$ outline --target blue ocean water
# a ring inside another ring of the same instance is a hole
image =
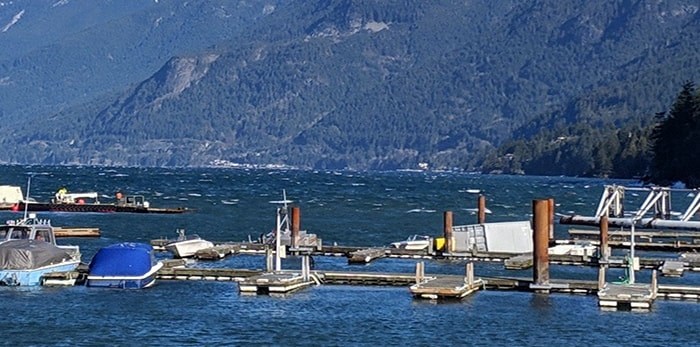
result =
[[[700,306],[697,302],[658,300],[650,313],[600,311],[594,296],[558,294],[546,295],[505,291],[481,291],[459,302],[436,303],[413,300],[405,287],[317,286],[286,297],[240,296],[235,282],[159,281],[153,288],[137,291],[109,290],[83,287],[55,288],[0,288],[0,306],[5,318],[0,322],[1,344],[18,345],[316,345],[530,345],[602,344],[607,345],[694,345]],[[104,235],[98,239],[61,239],[61,243],[79,245],[86,263],[101,246],[124,241],[141,241],[174,236],[179,227],[213,241],[242,241],[273,230],[276,204],[269,202],[282,199],[282,189],[302,212],[302,228],[318,235],[327,244],[380,246],[417,234],[441,235],[443,210],[453,211],[456,225],[474,223],[477,189],[487,196],[488,221],[530,220],[533,199],[554,197],[558,213],[592,215],[605,183],[632,184],[636,182],[560,177],[517,177],[425,172],[395,172],[373,173],[282,170],[123,168],[26,166],[2,166],[0,184],[19,185],[26,191],[27,178],[31,176],[30,196],[40,201],[48,200],[59,187],[65,186],[72,192],[98,191],[108,202],[116,191],[145,195],[153,207],[188,207],[195,211],[180,215],[92,214],[44,213],[38,217],[51,219],[54,225],[99,227]],[[315,268],[369,271],[414,272],[415,260],[382,259],[365,266],[349,266],[344,258],[316,257]],[[261,256],[242,255],[215,262],[195,263],[191,266],[254,268],[265,267]],[[597,279],[596,269],[556,265],[551,267],[551,277]],[[532,276],[531,270],[506,272],[500,262],[475,263],[476,275]],[[458,274],[464,270],[464,261],[428,261],[425,272]],[[690,272],[680,279],[660,278],[661,283],[698,284],[698,275]],[[283,261],[284,268],[299,268],[299,259],[290,258]],[[556,225],[557,238],[566,238],[566,227]],[[1,211],[0,218],[13,219],[20,215]],[[640,281],[648,280],[649,272],[639,273]]]

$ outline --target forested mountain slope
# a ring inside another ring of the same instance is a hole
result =
[[[37,124],[27,124],[13,136],[5,136],[2,143],[20,150],[0,155],[0,160],[120,165],[207,165],[217,159],[235,162],[288,164],[302,167],[372,169],[414,168],[422,161],[434,168],[478,169],[485,161],[493,165],[496,147],[514,138],[527,139],[547,130],[546,136],[559,137],[555,130],[575,124],[612,127],[641,122],[669,106],[683,80],[697,78],[699,12],[695,1],[625,1],[603,2],[577,1],[451,1],[429,2],[336,0],[287,3],[270,9],[231,38],[209,48],[172,57],[153,74],[132,87],[61,111]]]

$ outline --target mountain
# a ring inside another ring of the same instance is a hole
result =
[[[148,77],[175,55],[195,53],[223,41],[234,41],[238,34],[276,5],[275,0],[238,2],[208,0],[204,1],[164,1],[144,0],[122,1],[100,0],[14,0],[0,5],[0,71],[0,113],[5,124],[45,118],[67,107],[92,100],[110,92],[119,92]]]
[[[256,164],[280,164],[316,168],[384,169],[415,168],[422,162],[434,168],[477,168],[504,143],[515,138],[529,139],[545,131],[581,124],[619,127],[667,108],[683,81],[700,77],[697,67],[700,14],[695,0],[652,1],[473,1],[409,2],[405,1],[329,0],[272,4],[248,1],[255,10],[241,11],[239,25],[214,45],[194,47],[185,53],[162,52],[163,64],[138,66],[139,74],[151,68],[151,75],[138,81],[137,74],[124,73],[115,84],[86,83],[79,88],[90,89],[89,98],[74,94],[59,112],[38,112],[37,121],[0,128],[3,146],[17,150],[0,154],[2,161],[71,164],[173,166],[208,165],[217,160]],[[181,27],[197,26],[186,19],[198,14],[201,22],[213,19],[172,3],[173,16],[182,18]],[[153,28],[154,18],[144,15],[158,6],[120,18],[136,26]],[[153,42],[166,42],[156,33],[139,47],[125,45],[137,52],[161,52]],[[91,38],[108,36],[116,26],[107,24],[90,27]],[[217,1],[200,1],[201,8],[216,8]],[[19,90],[27,99],[36,98],[29,90]],[[84,49],[100,52],[92,40]],[[114,69],[110,78],[133,67]],[[71,58],[66,65],[78,66]]]

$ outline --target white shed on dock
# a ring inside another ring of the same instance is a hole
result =
[[[454,240],[454,251],[457,252],[502,253],[522,254],[533,251],[533,246],[532,229],[530,221],[517,221],[513,222],[502,222],[455,226],[452,228],[452,232]]]

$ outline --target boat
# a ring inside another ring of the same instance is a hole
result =
[[[153,253],[153,249],[150,245],[142,243],[125,242],[111,245],[101,248],[93,257],[89,265],[88,271],[87,282],[87,287],[99,287],[129,289],[137,289],[146,288],[152,286],[155,282],[157,272],[164,264],[156,260]]]
[[[21,188],[18,186],[0,185],[0,208],[5,209],[9,209],[23,199],[23,194]]]
[[[53,229],[48,220],[38,220],[33,216],[17,221],[11,221],[4,225],[0,226],[0,285],[13,286],[35,286],[43,284],[43,277],[48,273],[74,271],[80,263],[81,255],[77,246],[57,246]]]
[[[394,242],[389,245],[394,248],[404,249],[409,250],[422,250],[428,248],[430,244],[430,236],[420,235],[412,235],[406,240],[398,242]]]
[[[143,195],[124,195],[120,192],[116,194],[114,203],[104,203],[99,201],[99,194],[95,192],[77,193],[68,193],[67,189],[61,188],[56,193],[53,199],[48,202],[39,202],[32,199],[23,199],[10,207],[11,210],[17,212],[25,211],[62,212],[82,212],[105,213],[121,212],[136,213],[150,213],[173,214],[188,212],[188,209],[183,207],[173,208],[153,208]]]
[[[177,229],[178,237],[177,239],[165,245],[165,249],[173,254],[177,258],[182,258],[191,257],[195,255],[197,251],[214,247],[214,243],[203,239],[196,234],[189,235],[185,235],[185,229]]]

